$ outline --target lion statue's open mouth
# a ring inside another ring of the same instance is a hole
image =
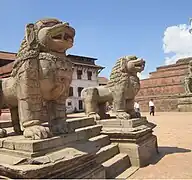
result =
[[[38,38],[40,42],[43,46],[48,46],[54,51],[62,52],[72,47],[74,42],[75,32],[74,28],[68,25],[70,24],[66,22],[61,22],[55,19],[49,19],[45,20],[41,20],[35,23],[36,26],[38,30],[39,28],[38,34]],[[46,40],[45,38],[46,36]]]

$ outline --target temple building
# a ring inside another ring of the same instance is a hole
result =
[[[156,109],[156,111],[179,111],[178,106],[178,102],[181,97],[186,95],[185,94],[184,79],[188,74],[188,65],[190,60],[192,60],[192,57],[188,57],[190,58],[186,58],[180,59],[174,64],[158,67],[155,72],[151,72],[149,77],[150,78],[141,80],[141,87],[139,92],[137,96],[136,95],[136,100],[139,101],[140,107],[141,107],[141,111],[149,111],[148,103],[151,98],[152,100],[153,98]]]
[[[105,77],[98,77],[98,82],[99,86],[102,86],[107,85],[108,79]]]
[[[71,85],[69,93],[69,97],[66,102],[66,106],[67,110],[68,113],[77,111],[75,112],[83,111],[84,107],[81,97],[81,93],[82,89],[87,87],[94,86],[98,86],[99,84],[98,79],[98,75],[104,67],[95,64],[96,58],[87,57],[74,55],[67,55],[69,59],[70,58],[74,65],[73,79]],[[3,78],[9,77],[12,69],[13,61],[14,61],[16,57],[16,53],[6,52],[0,51],[0,77]]]

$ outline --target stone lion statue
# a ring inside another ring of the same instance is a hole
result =
[[[11,75],[9,78],[1,80],[1,107],[7,107],[10,109],[13,126],[16,133],[19,134],[23,133],[24,137],[34,139],[41,139],[49,137],[54,134],[67,133],[65,104],[68,96],[69,89],[72,79],[72,75],[73,71],[72,67],[72,63],[66,56],[66,50],[72,47],[75,35],[75,30],[69,26],[69,23],[63,22],[56,19],[46,18],[48,19],[42,19],[33,24],[31,23],[26,25],[25,36],[22,42],[14,63]],[[46,120],[50,126],[46,127],[41,124]],[[5,134],[5,130],[1,130],[0,132]]]
[[[189,76],[185,77],[184,81],[185,93],[187,94],[191,94],[192,92],[192,59],[190,62],[189,60],[188,69],[188,75]]]
[[[140,88],[140,81],[137,75],[137,72],[141,72],[144,70],[145,62],[144,60],[139,58],[135,56],[126,56],[117,60],[116,64],[112,69],[111,75],[107,85],[105,86],[91,87],[83,89],[81,96],[84,102],[85,108],[85,113],[89,116],[93,116],[97,120],[102,119],[109,118],[108,113],[107,115],[105,110],[106,106],[106,103],[113,104],[113,108],[116,113],[117,119],[128,119],[133,118],[137,116],[137,114],[134,109],[134,99],[138,92]]]

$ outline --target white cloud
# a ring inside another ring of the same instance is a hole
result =
[[[141,73],[137,73],[138,76],[140,80],[149,78],[149,75],[147,74]]]
[[[189,28],[190,30],[191,26],[184,24],[180,24],[182,25],[175,26],[171,26],[166,29],[164,33],[163,42],[163,47],[164,53],[170,53],[174,55],[167,55],[165,58],[165,64],[170,64],[174,63],[180,58],[182,58],[192,56],[192,34],[189,33]]]

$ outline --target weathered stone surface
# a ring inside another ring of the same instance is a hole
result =
[[[96,153],[97,155],[97,161],[98,163],[102,163],[118,154],[119,154],[119,149],[117,144],[110,144],[108,145],[103,147]]]
[[[93,154],[89,155],[81,155],[77,157],[73,157],[72,159],[64,160],[66,159],[58,160],[55,164],[51,163],[39,165],[27,165],[13,166],[4,164],[0,164],[0,173],[5,176],[7,177],[14,178],[28,178],[26,179],[33,178],[47,178],[45,177],[54,178],[76,178],[74,177],[79,176],[82,174],[81,170],[89,171],[91,170],[93,171],[96,166],[98,166],[95,161],[95,158]],[[105,171],[102,169],[100,169],[100,171]],[[101,177],[104,178],[106,177]]]
[[[68,132],[69,130],[66,126],[66,118],[65,105],[69,90],[69,87],[72,80],[72,73],[73,73],[71,61],[66,56],[66,50],[72,47],[75,34],[75,30],[69,26],[69,23],[62,22],[56,19],[50,19],[42,19],[33,24],[31,23],[26,25],[26,29],[25,36],[22,42],[12,69],[11,77],[2,80],[1,99],[0,108],[8,106],[10,109],[13,126],[16,133],[21,134],[21,129],[24,131],[23,134],[26,138],[37,139],[42,139],[50,137],[53,134],[62,134]],[[41,125],[45,120],[49,122],[49,128]],[[42,117],[46,117],[46,119]]]
[[[81,95],[84,101],[86,113],[88,116],[92,116],[96,119],[106,119],[110,117],[106,112],[106,103],[113,104],[113,109],[116,113],[117,118],[122,119],[128,119],[133,118],[138,116],[134,109],[134,99],[140,88],[140,82],[136,72],[140,72],[144,70],[145,62],[144,60],[139,58],[135,56],[125,56],[125,57],[118,59],[115,65],[112,70],[109,81],[106,86],[92,87],[86,88],[83,90]]]
[[[4,138],[2,139],[4,140],[0,141],[2,145],[2,148],[7,149],[13,150],[14,151],[9,151],[9,155],[11,152],[15,154],[19,154],[19,151],[22,151],[23,156],[25,153],[26,157],[30,157],[28,156],[34,157],[38,156],[41,154],[48,153],[46,152],[52,151],[53,148],[58,148],[70,143],[77,141],[84,140],[86,140],[92,137],[99,135],[102,127],[101,125],[92,125],[94,126],[90,126],[76,129],[74,133],[57,136],[48,139],[38,140],[28,140],[26,139],[22,136],[16,136]],[[3,150],[1,149],[0,149],[1,152]]]
[[[140,125],[144,125],[148,123],[147,119],[145,118],[147,117],[142,117],[140,118],[136,118],[128,120],[124,120],[112,119],[108,119],[100,121],[97,121],[97,124],[100,124],[104,126],[104,127],[111,128],[131,128],[138,127]]]
[[[43,153],[36,154],[36,156],[26,156],[27,151],[20,149],[20,151],[16,150],[9,150],[4,148],[0,148],[0,174],[12,178],[67,178],[86,177],[105,178],[105,170],[100,165],[96,163],[96,159],[97,153],[102,146],[110,143],[109,139],[106,139],[106,135],[99,135],[97,138],[95,137],[88,138],[92,135],[87,131],[92,130],[94,136],[95,134],[93,126],[85,127],[85,131],[83,132],[83,128],[75,134],[77,134],[82,131],[86,137],[76,140],[67,143],[59,149],[56,143],[55,147],[49,148],[49,152],[39,150]],[[40,145],[45,141],[52,139],[36,140],[27,140],[22,136],[18,136],[18,138],[23,138],[23,144],[38,142]],[[96,124],[95,128],[101,130],[101,126]],[[58,137],[62,140],[66,140],[61,137]],[[70,140],[70,133],[65,137],[69,136]],[[7,137],[10,141],[11,137]],[[12,138],[16,138],[17,136],[14,136]],[[49,142],[51,145],[52,143],[50,140]],[[15,143],[14,139],[12,143]]]
[[[115,120],[119,123],[117,123],[113,120],[112,120],[110,125],[110,119],[108,120],[102,120],[98,121],[98,123],[103,125],[102,132],[104,134],[108,135],[110,138],[111,142],[118,144],[120,152],[121,153],[125,153],[129,156],[132,166],[137,166],[141,167],[146,165],[150,163],[150,161],[158,152],[157,140],[156,136],[152,135],[152,130],[156,125],[147,121],[148,120],[144,117],[139,119],[138,118],[134,119],[124,120]],[[132,124],[131,122],[127,121],[132,121]]]
[[[129,156],[132,166],[137,166],[142,167],[148,165],[152,159],[153,158],[157,155],[158,151],[157,143],[157,139],[156,136],[152,135],[150,137],[141,142],[136,144],[134,143],[119,142],[119,146],[121,154],[122,153],[127,153]]]
[[[130,161],[130,160],[127,154],[120,153],[102,164],[105,167],[106,171],[106,178],[115,178],[120,172],[124,172],[123,171],[131,166]]]
[[[187,94],[185,95],[184,95],[178,98],[178,111],[183,112],[192,112],[192,94]]]

